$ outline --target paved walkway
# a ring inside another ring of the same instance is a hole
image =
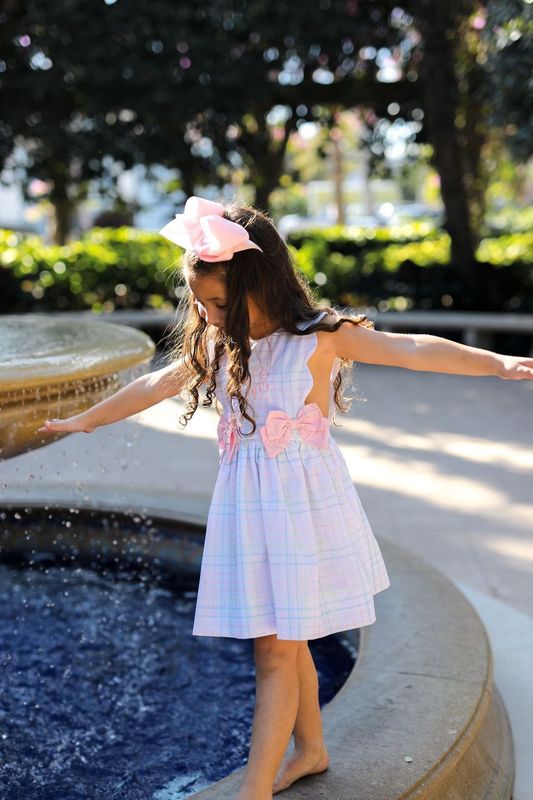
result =
[[[491,639],[495,660],[495,680],[509,712],[515,741],[517,774],[514,800],[533,800],[533,730],[527,710],[533,703],[533,383],[418,372],[359,363],[353,371],[353,388],[359,397],[333,433],[346,458],[354,482],[378,539],[390,539],[411,549],[454,580],[480,614]],[[173,398],[126,421],[98,429],[92,434],[74,434],[39,450],[0,463],[0,486],[4,498],[33,502],[55,498],[67,503],[91,504],[175,514],[204,522],[218,466],[216,424],[218,419],[213,409],[200,408],[184,431],[177,422],[185,404]]]

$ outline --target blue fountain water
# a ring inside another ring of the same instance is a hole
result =
[[[253,641],[214,637],[193,637],[191,633],[196,593],[163,583],[156,585],[131,572],[60,565],[50,562],[31,568],[0,564],[0,658],[1,674],[0,717],[0,796],[5,800],[155,800],[181,800],[246,764],[255,696]],[[320,678],[320,704],[328,702],[342,685],[353,666],[355,653],[350,644],[332,636],[309,642]]]

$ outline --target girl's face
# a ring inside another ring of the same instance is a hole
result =
[[[220,328],[224,327],[225,314],[227,297],[225,280],[221,276],[213,274],[214,275],[186,278],[187,285],[195,298],[195,302],[199,315],[206,320],[206,322]]]
[[[226,283],[223,275],[212,274],[204,276],[194,276],[186,275],[185,280],[191,292],[194,296],[199,315],[209,323],[224,330],[227,299]],[[247,301],[250,324],[250,335],[253,339],[268,335],[273,324],[261,311],[252,298],[248,297]]]

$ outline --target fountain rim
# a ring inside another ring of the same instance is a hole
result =
[[[351,800],[356,794],[359,800],[414,800],[423,796],[426,800],[444,800],[459,795],[466,800],[510,800],[514,778],[512,734],[505,708],[493,681],[493,662],[489,639],[477,612],[455,584],[440,571],[406,549],[388,540],[380,542],[391,578],[391,589],[374,596],[377,622],[359,629],[360,639],[356,663],[344,685],[322,710],[325,738],[334,761],[327,772],[298,781],[289,791],[295,800],[308,798],[310,788],[341,800]],[[244,766],[206,789],[189,796],[201,800],[227,800],[233,798],[245,772]],[[200,546],[206,525],[171,514],[161,515],[156,512],[146,514],[154,524],[183,525],[192,531],[196,544]],[[69,504],[68,509],[95,514],[140,515],[129,508],[75,505]],[[40,507],[35,504],[14,502],[6,506],[10,511]],[[66,509],[65,504],[50,501],[44,510]],[[350,640],[354,630],[339,633]]]
[[[95,319],[75,320],[79,332],[83,334],[86,345],[82,350],[82,354],[94,354],[94,361],[86,365],[80,364],[77,358],[73,358],[72,350],[60,350],[50,354],[49,362],[21,355],[18,360],[16,354],[0,367],[0,394],[4,395],[10,392],[36,388],[43,386],[70,384],[76,381],[102,378],[138,365],[150,359],[156,351],[156,346],[149,336],[143,332],[121,323]],[[37,321],[57,330],[57,324],[75,321],[54,312],[49,314],[41,313],[33,313],[14,315],[3,315],[0,319],[0,329],[6,321],[14,326],[34,325]],[[109,350],[104,349],[101,342],[109,340]],[[97,341],[94,334],[101,335]]]

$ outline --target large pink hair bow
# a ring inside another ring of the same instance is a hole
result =
[[[259,429],[268,457],[274,457],[288,446],[293,429],[298,430],[301,437],[307,442],[318,447],[327,447],[329,430],[329,420],[323,416],[321,411],[316,403],[302,405],[295,418],[289,418],[286,412],[279,410],[270,411],[267,416],[265,424]]]
[[[232,259],[234,253],[249,249],[255,249],[263,252],[261,248],[249,239],[248,231],[241,225],[229,220],[224,217],[224,206],[220,203],[207,200],[196,196],[192,196],[186,201],[183,214],[175,214],[175,219],[166,224],[159,232],[164,237],[188,250],[194,250],[202,261],[212,262],[225,261]]]

